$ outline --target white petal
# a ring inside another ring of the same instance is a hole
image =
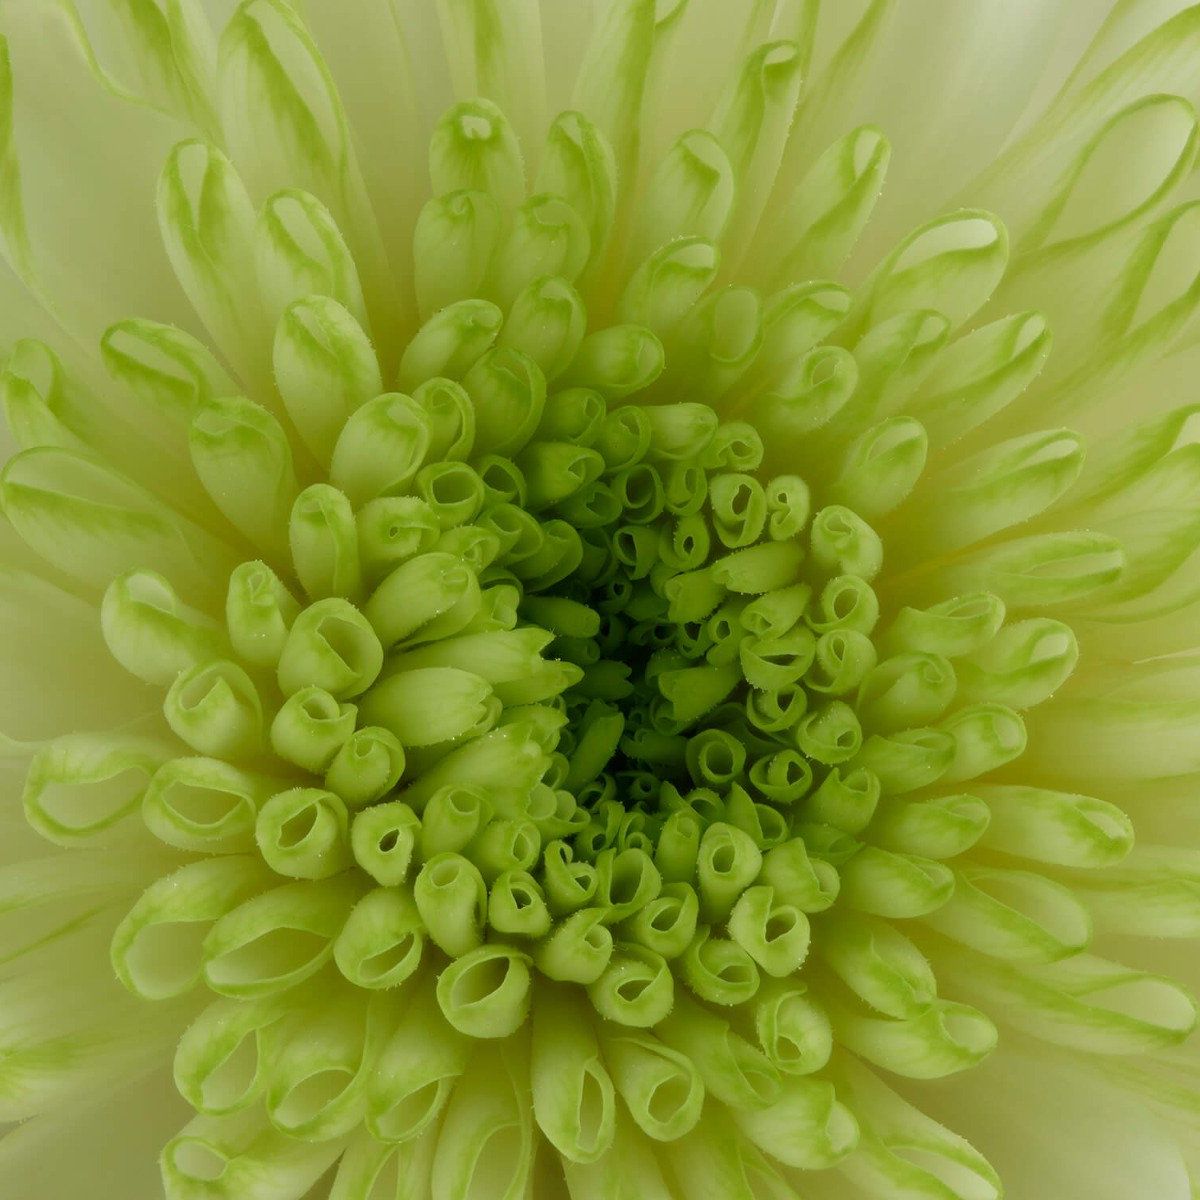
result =
[[[81,31],[100,69],[119,87],[150,104],[187,121],[195,120],[203,129],[215,130],[212,90],[215,67],[215,43],[200,0],[153,0],[135,7],[106,0],[67,0],[82,26]]]
[[[7,36],[13,76],[13,135],[20,176],[20,217],[8,206],[0,218],[9,259],[21,270],[23,259],[70,332],[92,345],[110,323],[133,314],[195,327],[155,236],[154,181],[171,144],[187,134],[188,128],[146,107],[118,98],[93,72],[62,8],[35,0],[11,0],[0,15],[0,34]],[[10,99],[0,94],[0,127]],[[27,242],[23,256],[17,221],[23,224]]]
[[[123,1200],[160,1200],[162,1194],[157,1158],[162,1145],[188,1120],[189,1111],[174,1088],[168,1072],[162,1071],[114,1090],[98,1090],[81,1102],[34,1119],[12,1130],[0,1142],[0,1175],[9,1194],[22,1200],[65,1200],[69,1197],[118,1196]]]
[[[124,672],[111,657],[101,637],[98,609],[32,575],[10,569],[0,573],[0,673],[5,683],[0,692],[0,734],[23,741],[40,739],[75,730],[111,728],[154,709],[156,695]]]
[[[434,25],[432,47],[418,19],[395,18],[396,4],[382,4],[369,0],[349,0],[333,5],[321,0],[298,4],[338,89],[350,125],[360,167],[394,276],[402,280],[411,273],[412,228],[416,213],[429,190],[425,166],[429,133],[435,113],[426,110],[429,89],[419,76],[433,62],[439,70],[443,63]],[[434,20],[433,5],[425,5],[424,20]],[[447,105],[451,99],[448,89],[443,96]]]
[[[943,1081],[934,1088],[911,1089],[908,1096],[920,1107],[968,1138],[993,1164],[1013,1200],[1064,1200],[1082,1197],[1095,1200],[1188,1200],[1192,1194],[1180,1152],[1164,1129],[1138,1100],[1106,1084],[1098,1075],[1002,1046],[988,1061],[959,1078]]]

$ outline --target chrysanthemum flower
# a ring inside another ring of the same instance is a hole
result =
[[[1169,0],[595,0],[0,0],[0,248],[4,251],[3,750],[11,779],[0,856],[0,1193],[15,1200],[832,1200],[1186,1200],[1200,1182],[1200,1061],[1191,1049],[1200,911],[1200,451],[1194,385],[1200,327],[1200,208],[1195,187],[1200,8]]]

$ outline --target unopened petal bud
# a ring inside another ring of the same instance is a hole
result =
[[[284,537],[288,515],[298,488],[286,434],[273,416],[260,406],[242,398],[227,398],[210,402],[193,417],[189,433],[189,445],[193,464],[206,491],[231,524],[263,553],[279,562],[287,555]]]
[[[379,497],[362,507],[356,515],[359,557],[363,576],[369,581],[380,579],[396,566],[433,548],[442,531],[431,505],[416,496]]]
[[[198,753],[217,758],[240,758],[254,753],[261,745],[263,730],[262,702],[254,683],[240,666],[227,660],[219,660],[187,670],[174,681],[164,701],[163,713],[172,730]]]
[[[256,824],[256,841],[266,863],[279,874],[306,879],[324,879],[343,871],[351,862],[348,834],[348,818],[345,804],[333,793],[311,788],[294,788],[271,797],[259,811]]]
[[[455,190],[427,201],[417,218],[414,230],[414,285],[421,314],[427,318],[449,305],[478,295],[500,237],[501,215],[494,197],[477,190]]]
[[[358,408],[348,419],[337,439],[333,452],[330,473],[331,482],[343,490],[354,504],[359,505],[380,495],[402,491],[419,469],[429,451],[430,433],[423,411],[410,397],[397,393],[390,393],[375,398]]]
[[[351,504],[345,493],[326,484],[319,483],[306,488],[296,499],[291,511],[288,527],[288,537],[292,562],[308,597],[314,600],[332,597],[356,597],[361,587],[361,571],[357,528]]]
[[[261,562],[242,563],[230,576],[225,609],[226,624],[231,645],[241,659],[257,667],[275,668],[285,643],[288,629],[300,610],[299,604],[272,570]]]
[[[308,685],[290,695],[273,719],[270,731],[271,746],[280,757],[316,774],[326,770],[341,747],[354,732],[356,717],[355,705],[340,702],[320,687]]]
[[[101,607],[100,622],[105,642],[113,656],[127,670],[145,682],[162,686],[171,683],[181,671],[221,656],[225,648],[219,626],[208,617],[183,603],[167,580],[154,572],[135,570],[118,577],[106,589]]]
[[[341,746],[326,771],[325,787],[339,795],[349,808],[356,809],[375,803],[395,787],[403,773],[405,762],[403,747],[393,734],[382,728],[366,726],[356,730]]]
[[[872,846],[865,846],[841,868],[841,899],[849,907],[860,912],[896,919],[915,917],[934,911],[948,900],[954,889],[955,878],[951,869],[940,863],[914,855],[897,854]]]
[[[387,576],[368,600],[363,610],[384,645],[388,647],[426,631],[437,621],[444,631],[438,636],[448,636],[467,623],[478,608],[479,587],[476,574],[459,559],[446,553],[430,552],[404,562]]]
[[[498,817],[489,821],[483,826],[463,852],[488,884],[505,872],[513,870],[526,870],[536,862],[541,849],[540,836],[533,822],[524,818]]]
[[[713,581],[730,591],[746,595],[760,595],[795,583],[804,557],[804,550],[796,542],[768,542],[736,551],[716,560],[708,569]]]
[[[366,617],[346,601],[338,597],[319,601],[303,611],[292,624],[277,669],[280,686],[286,697],[311,685],[323,688],[338,699],[357,696],[368,688],[378,675],[383,661],[383,647]]]
[[[470,368],[493,344],[503,322],[503,312],[488,300],[466,299],[450,304],[434,313],[417,332],[402,355],[397,384],[404,389],[415,389],[424,382],[435,377],[443,377],[453,381],[462,379]]]
[[[979,841],[988,827],[990,818],[988,805],[976,796],[965,793],[890,802],[871,826],[871,840],[886,849],[940,860],[957,857]]]
[[[420,967],[424,946],[424,937],[419,915],[411,896],[396,888],[379,888],[365,895],[352,910],[334,944],[334,959],[343,976],[355,986],[371,989],[397,988]]]
[[[541,370],[531,358],[516,350],[499,348],[482,355],[465,375],[463,384],[474,405],[476,428],[474,451],[511,455],[519,450],[530,440],[540,423],[546,399],[546,380]]]
[[[772,886],[780,902],[790,904],[807,913],[819,912],[829,908],[838,894],[840,884],[838,872],[830,863],[810,855],[802,838],[794,838],[768,851],[763,857],[761,870],[757,882]]]
[[[328,464],[337,436],[348,415],[369,399],[383,392],[383,382],[375,352],[361,326],[343,306],[325,296],[311,295],[294,302],[282,313],[276,328],[273,352],[274,377],[287,412],[310,453],[322,464]]]
[[[407,877],[414,858],[417,838],[421,828],[421,822],[408,806],[398,800],[366,807],[354,816],[351,831],[351,845],[355,863],[378,883],[386,887],[398,887]]]

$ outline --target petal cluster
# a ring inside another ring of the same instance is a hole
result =
[[[1185,85],[1197,10],[1144,30],[1113,15],[1050,107],[951,202],[901,181],[879,240],[867,227],[893,156],[882,128],[847,117],[885,24],[878,4],[833,36],[812,4],[765,5],[745,20],[681,3],[617,0],[603,7],[564,89],[535,5],[451,2],[437,6],[453,101],[354,78],[397,33],[368,0],[347,5],[348,26],[280,0],[239,3],[212,50],[201,8],[178,0],[117,31],[16,1],[9,38],[77,39],[108,98],[171,124],[152,200],[175,302],[103,322],[94,352],[95,305],[60,285],[18,170],[20,73],[0,59],[0,234],[12,270],[65,336],[18,340],[4,362],[0,393],[14,449],[0,476],[2,512],[20,544],[2,598],[21,618],[45,611],[69,652],[65,688],[45,683],[51,730],[2,744],[25,767],[24,820],[65,853],[0,869],[14,1057],[0,1057],[0,1118],[20,1118],[173,1056],[174,1085],[194,1114],[160,1151],[169,1200],[750,1198],[832,1194],[911,1200],[998,1200],[1003,1178],[922,1087],[1006,1055],[1044,1054],[1145,1098],[1190,1161],[1200,1089],[1185,1050],[1197,1007],[1155,939],[1200,933],[1190,789],[1200,765],[1194,635],[1200,483],[1193,408],[1172,400],[1200,301],[1195,202],[1180,199],[1199,140]],[[107,36],[142,64],[137,87],[99,63]],[[705,55],[723,64],[714,89],[681,83]]]

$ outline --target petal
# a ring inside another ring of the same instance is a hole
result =
[[[92,345],[108,325],[133,313],[195,329],[153,234],[154,177],[171,143],[187,133],[187,127],[149,108],[124,99],[99,78],[62,7],[29,0],[13,0],[0,18],[0,30],[7,38],[13,78],[1,71],[0,129],[11,123],[13,142],[9,164],[19,172],[19,189],[9,186],[0,223],[6,256],[17,272],[34,284],[73,335]],[[69,186],[66,181],[83,179],[88,186]]]
[[[1112,1087],[1094,1073],[1010,1048],[1002,1048],[989,1061],[957,1080],[947,1080],[935,1089],[914,1090],[919,1105],[965,1135],[986,1155],[1005,1184],[1007,1195],[1025,1200],[1062,1200],[1070,1196],[1087,1196],[1092,1200],[1188,1200],[1192,1194],[1180,1152],[1162,1126],[1136,1100]]]
[[[147,1200],[161,1194],[157,1157],[164,1142],[187,1120],[188,1109],[172,1085],[169,1072],[160,1071],[114,1089],[105,1089],[14,1128],[0,1142],[0,1172],[9,1188],[26,1200],[60,1200],[64,1197],[94,1195],[98,1179],[128,1200]],[[109,1119],[114,1111],[122,1114],[119,1122]],[[62,1152],[69,1144],[71,1153]]]
[[[109,729],[153,710],[157,702],[155,694],[121,671],[105,647],[100,631],[99,612],[92,606],[32,574],[7,569],[0,574],[0,671],[6,683],[0,691],[0,735],[22,741],[37,741],[79,729]]]

